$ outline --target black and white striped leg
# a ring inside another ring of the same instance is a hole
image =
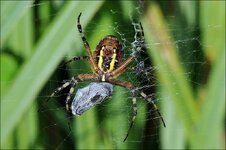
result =
[[[49,97],[46,101],[47,102],[55,95],[62,90],[67,87],[71,84],[71,81],[67,81],[69,82],[66,82],[61,86],[56,89]]]
[[[78,17],[77,23],[77,27],[83,42],[86,49],[90,49],[89,45],[83,33],[81,24],[80,23],[81,12]]]
[[[133,114],[129,129],[128,128],[127,134],[123,141],[124,143],[128,137],[130,132],[132,128],[137,115],[137,106],[136,99],[134,91],[132,93],[132,104]]]
[[[88,58],[88,56],[76,56],[71,59],[63,63],[61,66],[64,66],[69,63],[76,61],[83,60]]]
[[[98,68],[96,63],[95,62],[92,54],[91,51],[90,47],[83,33],[82,27],[80,23],[81,12],[78,17],[77,23],[77,27],[80,34],[80,36],[82,40],[88,55],[88,61],[93,71],[99,71],[99,68]]]
[[[44,104],[41,104],[43,108],[46,104],[47,104],[49,100],[62,90],[67,87],[71,84],[71,81],[68,81],[66,82],[61,86],[56,89],[45,101]],[[42,108],[41,107],[38,111],[38,112],[41,111]]]
[[[146,95],[145,93],[141,92],[140,95],[149,102],[151,103],[149,104],[153,104],[152,105],[155,110],[153,111],[156,111],[161,119],[162,122],[164,127],[166,127],[165,122],[158,108],[157,107],[151,99],[151,98]]]
[[[70,107],[71,100],[71,96],[74,91],[74,86],[76,86],[78,82],[73,76],[72,79],[70,82],[71,82],[70,87],[70,89],[68,95],[66,99],[66,110],[69,112],[71,112]]]
[[[71,87],[68,95],[66,99],[66,107],[67,111],[70,111],[69,106],[71,96],[74,90],[74,86],[76,86],[78,82],[73,76],[72,79],[69,81],[65,83],[61,86],[56,89],[49,97],[46,101],[46,103],[55,95],[65,88],[69,86]]]

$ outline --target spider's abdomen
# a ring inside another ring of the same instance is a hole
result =
[[[98,45],[97,45],[94,53],[94,57],[96,64],[97,64],[99,69],[105,72],[110,72],[117,68],[122,63],[122,59],[123,55],[122,46],[118,39],[114,36],[110,35],[108,35],[100,41]]]

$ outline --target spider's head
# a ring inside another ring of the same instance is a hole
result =
[[[99,83],[92,83],[87,86],[83,88],[78,90],[72,103],[71,108],[72,114],[78,116],[80,115],[94,106],[103,102],[105,98],[111,96],[113,91],[113,85],[109,83],[101,82]]]
[[[107,36],[101,40],[100,41],[96,47],[94,54],[94,58],[96,63],[101,71],[108,72],[110,72],[115,69],[121,64],[123,56],[122,46],[120,42],[115,36],[109,35]]]

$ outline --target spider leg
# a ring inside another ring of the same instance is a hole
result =
[[[133,90],[132,91],[132,101],[133,105],[132,103],[133,112],[133,116],[131,121],[130,126],[127,132],[126,136],[123,141],[124,143],[128,137],[131,130],[134,124],[135,118],[136,120],[137,112],[137,106],[135,94]]]
[[[162,122],[164,127],[166,127],[165,122],[158,108],[151,99],[151,98],[148,97],[145,93],[141,92],[140,95],[149,102],[151,103],[155,110],[153,111],[156,111],[161,119]]]
[[[107,80],[107,82],[112,83],[112,84],[121,86],[126,88],[130,90],[133,90],[135,88],[132,83],[125,81],[119,80],[112,78],[111,78]]]
[[[71,86],[70,90],[69,91],[68,95],[66,99],[66,109],[69,113],[70,111],[69,105],[71,101],[71,96],[74,91],[74,86],[76,86],[78,82],[77,80],[73,80]]]
[[[126,136],[123,141],[124,143],[128,137],[131,130],[134,124],[137,114],[137,108],[136,99],[135,88],[132,83],[125,81],[118,80],[111,78],[113,79],[109,79],[108,82],[110,82],[110,83],[124,87],[130,90],[132,94],[132,101],[133,105],[132,103],[133,114],[129,129],[128,130]]]
[[[80,34],[80,36],[82,40],[86,50],[88,54],[88,59],[89,57],[88,61],[89,59],[89,63],[91,66],[92,70],[96,71],[95,72],[99,70],[96,63],[95,62],[93,57],[91,51],[90,47],[83,33],[82,27],[80,23],[81,12],[78,17],[77,23],[77,27]]]
[[[80,74],[80,75],[73,77],[72,78],[70,82],[71,82],[70,87],[71,87],[67,96],[66,101],[66,110],[69,112],[71,112],[70,108],[71,100],[71,96],[74,91],[74,85],[75,87],[78,83],[78,82],[87,80],[91,80],[98,81],[98,77],[94,74]]]
[[[46,102],[48,102],[51,98],[62,90],[67,87],[71,84],[70,81],[65,82],[62,86],[61,86],[56,89],[47,99]]]
[[[125,87],[131,91],[132,93],[133,109],[133,115],[131,123],[126,136],[124,140],[124,143],[129,135],[130,131],[132,128],[137,114],[136,97],[135,92],[136,88],[134,87],[132,83],[125,81],[117,80],[113,78],[109,79],[108,80],[109,84],[110,83],[124,87]],[[141,92],[140,91],[140,95],[146,100],[151,103],[155,110],[158,114],[161,119],[162,122],[164,127],[166,127],[164,120],[156,105],[154,103],[145,93]]]
[[[71,84],[70,81],[65,82],[62,86],[59,87],[55,90],[54,91],[45,101],[43,105],[42,103],[42,107],[44,107],[52,97],[58,93],[62,90],[67,87]],[[41,107],[40,109],[39,107],[38,112],[41,111]]]
[[[65,82],[62,86],[59,87],[47,98],[46,103],[55,95],[65,88],[69,86],[70,86],[70,90],[67,96],[66,101],[66,107],[67,111],[71,110],[69,108],[69,106],[71,98],[71,96],[74,90],[74,85],[75,87],[78,83],[78,82],[82,81],[91,80],[98,81],[99,79],[97,75],[95,74],[80,74],[77,76],[72,77],[70,81]]]
[[[87,56],[76,56],[67,61],[62,64],[61,66],[65,66],[67,64],[75,61],[87,59],[89,57]]]

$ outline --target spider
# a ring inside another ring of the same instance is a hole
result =
[[[91,74],[81,74],[73,76],[70,81],[65,82],[62,86],[58,87],[49,97],[47,101],[63,89],[67,87],[71,87],[70,88],[69,92],[66,98],[66,110],[71,113],[71,97],[74,91],[74,87],[80,82],[85,81],[106,82],[115,85],[121,86],[126,88],[131,91],[132,99],[132,108],[133,114],[131,122],[126,135],[123,142],[125,142],[131,130],[137,115],[137,105],[136,103],[137,89],[131,82],[119,80],[116,78],[127,70],[127,66],[137,57],[142,48],[144,44],[144,35],[143,28],[141,22],[137,27],[137,31],[140,31],[141,37],[138,38],[137,35],[138,33],[135,34],[136,41],[135,46],[135,51],[123,62],[123,50],[122,46],[120,42],[116,37],[112,35],[108,35],[102,39],[100,41],[97,45],[95,49],[94,54],[91,53],[90,47],[83,32],[80,22],[81,13],[79,13],[77,21],[77,27],[79,32],[85,48],[87,52],[88,56],[82,57],[75,57],[66,62],[67,63],[78,60],[87,59],[93,73]],[[151,99],[151,98],[147,96],[144,92],[140,92],[140,95],[151,104],[158,113],[161,119],[165,128],[165,123],[157,107]]]

